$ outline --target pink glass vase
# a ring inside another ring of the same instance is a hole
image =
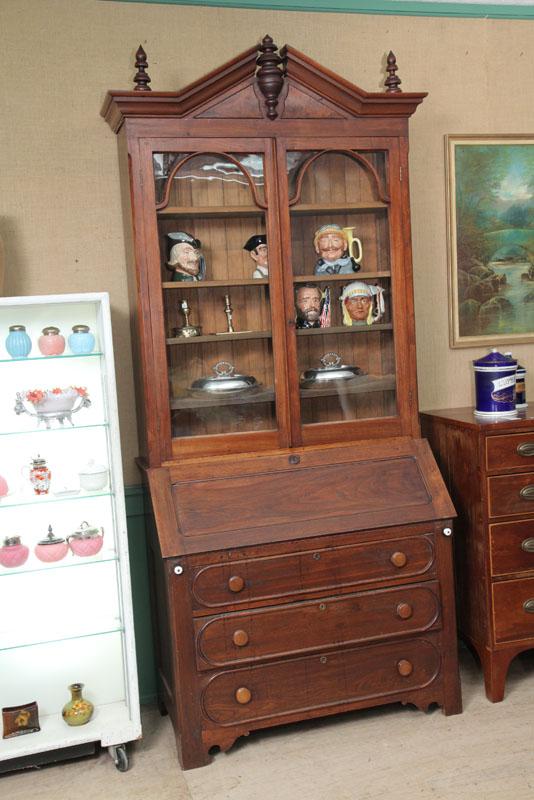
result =
[[[6,538],[2,547],[0,547],[0,564],[7,568],[15,568],[24,564],[28,558],[29,552],[29,548],[22,544],[19,536],[15,536]]]
[[[41,353],[46,356],[61,355],[65,349],[65,338],[60,333],[58,328],[54,326],[48,326],[43,329],[41,335],[38,340],[38,346]]]

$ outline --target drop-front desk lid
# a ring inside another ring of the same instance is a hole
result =
[[[427,442],[403,437],[354,443],[344,446],[328,446],[278,451],[274,453],[199,459],[146,471],[162,557],[307,537],[447,519],[455,517],[455,511]]]

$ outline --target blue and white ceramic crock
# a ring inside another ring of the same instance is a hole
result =
[[[526,368],[518,364],[516,374],[516,409],[523,409],[527,407],[526,390]]]
[[[489,354],[473,362],[475,374],[476,406],[474,414],[481,416],[503,417],[516,415],[516,380],[517,360],[508,354],[501,354],[494,348]]]

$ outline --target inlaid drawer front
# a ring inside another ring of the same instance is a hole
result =
[[[534,472],[527,472],[518,474],[488,478],[488,512],[490,517],[504,516],[514,514],[534,514]]]
[[[414,585],[409,587],[361,593],[283,606],[277,606],[247,613],[234,613],[212,618],[197,619],[197,660],[200,668],[205,668],[299,653],[305,651],[362,642],[428,630],[435,625],[439,617],[438,585],[434,584]]]
[[[534,469],[534,431],[523,434],[515,434],[492,436],[486,437],[486,469],[491,470],[503,470],[517,468],[528,469]]]
[[[212,721],[223,726],[321,708],[326,708],[418,689],[429,685],[438,676],[440,667],[440,654],[430,640],[406,640],[385,645],[378,645],[351,650],[343,650],[330,654],[288,660],[273,664],[226,671],[214,676],[205,689],[202,696],[203,712]]]
[[[489,526],[490,534],[491,569],[493,576],[505,575],[511,573],[530,570],[534,571],[534,518],[515,522],[493,524]]]
[[[501,642],[529,638],[534,638],[534,577],[525,579],[506,581],[494,583],[492,588],[493,592],[495,631],[496,642]]]
[[[407,578],[425,574],[434,575],[434,557],[433,534],[380,542],[321,549],[219,565],[211,565],[200,569],[193,578],[192,590],[196,608],[206,607],[211,608],[283,597],[311,591],[326,591],[352,585],[389,580],[396,577]]]

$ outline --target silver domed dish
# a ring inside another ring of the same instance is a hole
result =
[[[337,353],[329,352],[324,355],[320,360],[322,367],[305,370],[301,375],[300,380],[300,384],[303,388],[320,385],[333,381],[348,381],[365,374],[359,367],[342,364],[342,359]]]
[[[253,376],[248,376],[236,373],[234,367],[230,362],[224,361],[220,361],[212,367],[214,375],[198,379],[193,382],[190,390],[196,393],[211,394],[222,394],[246,392],[258,388],[259,384]]]

